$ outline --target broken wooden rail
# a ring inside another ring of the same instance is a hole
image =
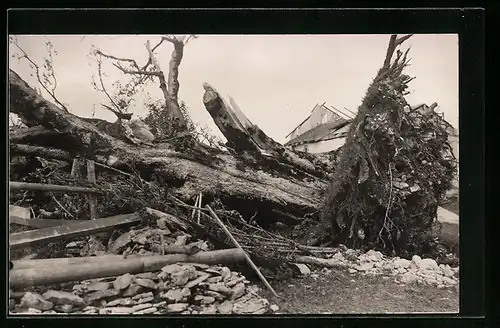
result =
[[[28,190],[35,191],[58,192],[63,192],[86,193],[93,193],[98,194],[102,192],[94,188],[79,187],[73,186],[62,185],[46,184],[37,183],[17,182],[10,181],[9,184],[10,189],[15,190]]]
[[[10,248],[14,249],[41,243],[48,243],[58,240],[71,238],[75,237],[84,236],[95,233],[108,230],[123,225],[138,222],[141,220],[140,214],[135,213],[129,214],[119,215],[101,219],[81,221],[75,221],[69,224],[16,233],[11,234],[9,240]]]

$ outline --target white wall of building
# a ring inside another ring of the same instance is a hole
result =
[[[302,144],[295,147],[293,148],[297,150],[311,153],[322,153],[327,152],[338,149],[339,148],[345,144],[346,138],[335,138],[337,139],[332,139],[313,143],[303,144]]]

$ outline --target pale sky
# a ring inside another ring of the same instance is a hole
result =
[[[200,35],[198,39],[193,39],[186,45],[182,62],[179,69],[179,99],[186,102],[191,118],[197,123],[208,126],[215,135],[222,136],[202,103],[204,81],[214,86],[225,99],[230,94],[250,120],[278,142],[284,142],[286,135],[307,117],[315,104],[324,102],[340,109],[346,107],[355,112],[371,81],[383,62],[390,35]],[[157,35],[55,35],[39,36],[18,36],[18,43],[39,66],[43,66],[43,59],[46,55],[45,42],[50,40],[58,54],[54,59],[54,67],[58,82],[57,94],[61,101],[68,104],[71,112],[80,116],[91,117],[93,105],[97,105],[95,117],[115,121],[115,115],[101,108],[100,102],[108,103],[106,97],[93,90],[91,84],[92,74],[96,72],[96,67],[90,64],[88,56],[92,44],[108,54],[136,59],[140,66],[147,62],[146,40],[150,40],[154,46],[161,38]],[[402,51],[410,46],[411,66],[406,69],[406,73],[417,78],[410,84],[411,94],[406,97],[410,104],[437,102],[446,119],[458,130],[458,34],[421,34],[415,35],[403,44]],[[19,61],[10,57],[9,66],[32,86],[40,87],[35,77],[30,76],[31,70],[25,60]],[[104,66],[108,89],[112,89],[111,83],[119,79],[123,84],[130,78],[107,62]],[[165,41],[155,53],[163,70],[167,71],[173,45]],[[140,94],[130,111],[142,117],[146,114],[143,104],[144,95]],[[161,98],[161,92],[156,82],[146,89],[155,98]],[[10,46],[11,55],[15,48]]]

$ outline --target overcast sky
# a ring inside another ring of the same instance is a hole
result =
[[[203,104],[203,82],[211,83],[225,98],[230,94],[250,120],[277,141],[284,142],[286,135],[308,116],[315,104],[325,102],[340,109],[346,107],[355,112],[369,84],[382,64],[390,35],[201,35],[198,39],[191,40],[186,46],[179,72],[179,98],[186,102],[191,118],[197,123],[208,126],[215,135],[220,134]],[[58,83],[57,93],[61,101],[68,104],[71,112],[80,116],[91,117],[93,105],[97,105],[95,117],[115,121],[115,115],[103,109],[98,105],[107,98],[92,89],[91,81],[97,67],[91,64],[88,55],[92,45],[115,56],[135,58],[141,66],[147,61],[146,41],[156,44],[161,36],[149,35],[119,35],[115,36],[95,35],[52,35],[48,36],[18,36],[18,43],[40,67],[46,54],[45,41],[50,40],[58,54],[53,61]],[[402,50],[410,46],[411,66],[405,71],[416,78],[410,85],[411,94],[406,98],[410,104],[437,102],[446,119],[458,130],[458,35],[437,34],[415,35],[403,44]],[[10,58],[9,66],[32,86],[39,86],[26,61]],[[166,72],[173,46],[166,41],[156,52],[160,65]],[[112,89],[111,83],[117,80],[127,82],[128,77],[108,63],[104,67],[108,76],[106,81],[108,88]],[[144,95],[140,94],[130,111],[142,117],[146,114],[143,104]],[[154,98],[162,98],[157,84],[152,84],[146,89]],[[11,53],[16,49],[10,46]]]

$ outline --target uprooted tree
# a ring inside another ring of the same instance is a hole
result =
[[[428,232],[436,213],[437,203],[451,181],[454,169],[453,162],[447,159],[447,134],[442,126],[443,120],[434,113],[426,114],[410,111],[404,99],[406,84],[412,79],[401,72],[408,63],[407,56],[398,50],[396,59],[391,65],[391,59],[397,46],[410,36],[399,38],[392,36],[384,65],[371,85],[350,128],[349,136],[338,160],[336,153],[310,154],[293,151],[274,141],[248,119],[239,108],[232,108],[209,83],[204,83],[203,103],[226,139],[228,151],[208,147],[191,138],[177,138],[152,144],[141,142],[121,123],[122,128],[115,129],[94,120],[77,117],[44,99],[13,71],[9,71],[10,111],[19,115],[27,127],[10,133],[10,156],[52,159],[66,163],[61,170],[66,172],[62,175],[52,174],[43,181],[32,181],[50,183],[76,183],[66,175],[74,157],[94,160],[98,165],[110,167],[134,178],[126,181],[102,173],[97,182],[105,192],[99,202],[102,215],[117,215],[150,207],[170,213],[179,213],[179,203],[167,200],[173,195],[181,201],[192,203],[200,192],[207,203],[215,202],[239,213],[236,217],[248,221],[252,218],[264,228],[277,220],[292,226],[303,221],[304,238],[310,244],[350,242],[355,245],[379,245],[388,250],[406,250],[421,237],[420,232]],[[144,66],[139,66],[133,59],[121,58],[96,51],[95,55],[113,60],[116,68],[136,78],[131,82],[132,89],[152,78],[157,78],[163,94],[167,116],[171,118],[175,133],[181,136],[186,129],[186,120],[178,100],[178,69],[187,39],[164,36],[156,46],[145,44],[150,58]],[[159,66],[153,51],[164,41],[170,41],[174,46],[167,79]],[[109,94],[110,107],[120,122],[127,111]],[[322,220],[316,214],[323,204]],[[98,83],[98,90],[104,92],[104,83]],[[270,254],[269,247],[261,250],[261,254]],[[330,178],[332,182],[323,202]],[[19,172],[27,169],[21,162]],[[247,231],[256,232],[252,227],[246,226]],[[125,67],[120,63],[128,63],[131,67]]]
[[[413,79],[402,72],[409,63],[408,52],[397,51],[395,60],[390,62],[398,46],[412,35],[398,37],[394,34],[390,39],[385,60],[365,96],[351,125],[346,143],[342,148],[338,164],[322,207],[322,223],[314,225],[307,237],[312,244],[331,241],[356,247],[362,246],[375,247],[390,253],[404,255],[429,252],[432,245],[432,229],[436,219],[437,207],[450,187],[456,170],[456,164],[448,138],[445,122],[439,114],[433,111],[435,103],[426,111],[412,110],[405,100],[407,85]]]

